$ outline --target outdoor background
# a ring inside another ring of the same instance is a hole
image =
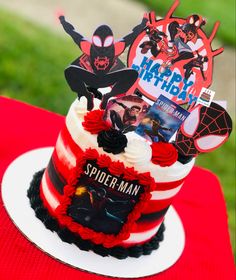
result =
[[[43,0],[39,1],[33,0],[0,0],[0,94],[23,101],[65,115],[71,103],[77,97],[69,89],[64,78],[64,68],[79,55],[79,50],[68,35],[64,32],[56,19],[57,11],[64,11],[67,19],[73,23],[81,33],[90,38],[97,25],[104,23],[110,25],[117,39],[129,33],[134,26],[141,21],[144,11],[155,10],[158,15],[164,15],[173,2],[172,0],[102,0],[76,0]],[[235,119],[235,0],[200,0],[196,1],[182,0],[175,14],[177,16],[186,17],[194,13],[200,14],[207,19],[206,33],[210,34],[215,21],[220,20],[221,24],[212,48],[224,46],[225,50],[223,54],[215,58],[214,81],[211,88],[216,91],[215,100],[228,100],[228,109],[233,120]],[[235,240],[235,135],[235,131],[223,147],[212,153],[198,157],[197,164],[211,170],[219,176],[226,201],[229,218],[229,226],[233,248],[236,256]]]

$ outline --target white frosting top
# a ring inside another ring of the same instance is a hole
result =
[[[119,161],[123,162],[125,166],[130,167],[134,167],[139,173],[149,172],[156,182],[171,182],[179,180],[187,176],[191,170],[194,165],[195,160],[193,158],[188,164],[183,164],[177,161],[172,165],[167,167],[163,167],[156,165],[151,162],[150,145],[148,149],[149,142],[147,142],[141,137],[134,132],[126,134],[128,140],[128,144],[124,152],[116,155],[110,153],[106,153],[103,149],[98,147],[97,140],[97,135],[92,134],[83,128],[82,123],[84,120],[84,115],[80,113],[83,110],[78,110],[78,106],[86,108],[87,106],[87,101],[81,98],[81,101],[76,100],[71,106],[66,119],[66,125],[69,132],[71,136],[75,143],[79,145],[81,149],[85,150],[89,148],[93,148],[97,150],[100,154],[105,154],[109,156],[113,161]],[[100,101],[94,98],[95,104],[94,109],[98,109]],[[79,106],[78,103],[82,103]]]
[[[87,108],[86,110],[87,105],[87,101],[86,96],[85,98],[84,96],[80,98],[80,102],[79,100],[76,100],[74,103],[74,109],[77,115],[80,117],[84,116],[87,112]]]
[[[132,164],[139,164],[144,165],[150,162],[150,161],[152,157],[152,150],[150,146],[146,141],[142,141],[141,139],[132,139],[129,141],[128,139],[128,143],[126,149],[125,147],[125,151],[124,155],[127,161]]]
[[[83,96],[79,99],[81,100],[76,99],[73,104],[73,106],[74,110],[78,117],[79,117],[83,118],[86,113],[88,112],[87,109],[87,98]],[[99,100],[94,98],[94,109],[98,109],[99,107],[99,102],[100,104]]]

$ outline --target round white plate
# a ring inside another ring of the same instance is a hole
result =
[[[46,253],[59,260],[74,267],[94,273],[108,276],[117,277],[134,278],[147,276],[159,273],[173,265],[180,257],[184,248],[185,240],[184,230],[180,219],[173,207],[169,209],[165,219],[165,223],[166,229],[164,233],[164,239],[160,244],[159,249],[152,252],[151,256],[142,256],[138,259],[134,258],[128,258],[124,260],[119,260],[112,257],[102,257],[92,252],[87,252],[79,250],[75,245],[68,244],[62,241],[56,234],[45,228],[42,222],[36,218],[33,209],[30,207],[29,200],[26,194],[34,173],[46,167],[52,154],[53,148],[43,148],[41,149],[33,150],[22,155],[10,164],[4,175],[2,183],[2,194],[4,203],[7,211],[15,224],[24,235]]]

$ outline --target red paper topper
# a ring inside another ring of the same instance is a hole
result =
[[[179,4],[179,0],[176,0],[164,19],[157,20],[154,12],[149,13],[149,24],[145,30],[136,39],[129,50],[128,61],[128,65],[139,72],[139,77],[136,83],[137,89],[142,92],[145,96],[154,101],[155,101],[161,93],[179,104],[187,104],[189,108],[194,105],[200,93],[202,87],[208,88],[212,82],[213,57],[223,52],[223,48],[212,50],[211,44],[218,28],[220,23],[216,23],[209,38],[202,29],[206,22],[200,15],[191,15],[185,19],[174,17],[171,16]]]

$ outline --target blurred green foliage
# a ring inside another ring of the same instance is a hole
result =
[[[35,25],[13,14],[0,10],[1,23],[0,28],[0,94],[24,101],[37,106],[62,114],[66,114],[71,103],[76,97],[74,93],[68,87],[63,74],[65,67],[79,55],[79,50],[67,35],[63,38],[41,27]],[[235,134],[234,132],[229,141],[220,149],[212,153],[198,157],[197,164],[210,169],[218,175],[222,184],[224,193],[226,200],[229,217],[229,225],[233,247],[235,248],[235,184]],[[190,13],[186,12],[187,16]]]
[[[207,22],[206,27],[203,27],[209,35],[211,31],[215,22],[219,20],[222,23],[217,33],[217,38],[221,40],[225,44],[235,46],[236,44],[235,19],[235,0],[200,0],[196,1],[184,0],[180,0],[180,4],[173,15],[185,18],[192,14],[198,14],[206,18]],[[146,4],[149,9],[155,11],[157,15],[164,16],[174,2],[174,0],[135,0]]]
[[[64,78],[63,72],[66,67],[76,56],[80,54],[79,49],[67,38],[63,40],[60,36],[55,35],[43,28],[33,26],[31,22],[22,19],[14,15],[4,11],[0,11],[1,24],[0,25],[0,50],[1,54],[0,63],[0,91],[3,95],[16,98],[30,103],[62,114],[66,114],[68,108],[75,96],[70,90]]]

